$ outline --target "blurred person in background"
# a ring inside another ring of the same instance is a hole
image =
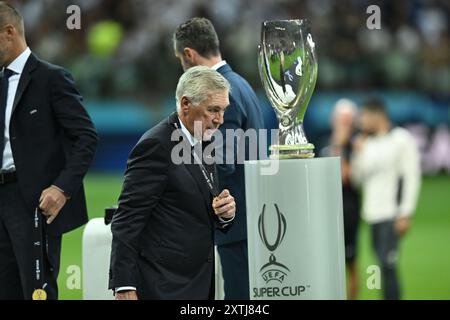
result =
[[[372,236],[372,243],[380,263],[384,298],[390,300],[401,299],[401,292],[397,271],[398,259],[398,242],[401,236],[405,236],[411,225],[411,217],[415,210],[421,182],[420,159],[416,144],[410,133],[405,129],[398,127],[392,127],[384,103],[381,99],[374,97],[369,99],[363,103],[360,123],[362,134],[355,138],[354,145],[354,152],[351,162],[351,175],[353,180],[362,186],[363,200],[363,218],[371,226]]]
[[[350,161],[353,151],[353,147],[352,143],[355,135],[355,126],[357,114],[357,107],[355,103],[348,99],[340,99],[335,103],[332,119],[332,132],[330,140],[330,145],[324,148],[321,152],[322,156],[337,156],[341,157],[341,163],[343,202],[344,224],[345,252],[346,264],[349,277],[348,286],[348,299],[356,300],[358,291],[358,276],[356,259],[357,249],[357,239],[360,216],[360,203],[359,192],[353,185],[350,179],[351,170]]]
[[[31,299],[36,285],[34,276],[36,271],[33,233],[35,208],[39,206],[47,221],[43,227],[46,239],[42,245],[45,249],[42,274],[46,284],[47,299],[58,299],[57,277],[59,272],[62,235],[82,225],[88,221],[83,183],[83,179],[92,161],[97,143],[97,135],[93,124],[82,103],[82,97],[76,88],[72,76],[64,69],[39,59],[28,47],[25,39],[23,18],[14,7],[2,1],[0,5],[0,67],[2,72],[0,78],[0,152],[0,299]]]
[[[231,86],[229,98],[230,103],[224,115],[224,122],[219,129],[223,138],[224,147],[222,155],[223,159],[223,164],[218,165],[219,184],[221,189],[226,188],[236,197],[237,213],[233,228],[227,234],[216,232],[215,242],[220,256],[224,281],[225,299],[249,299],[249,287],[246,212],[244,171],[244,163],[238,163],[237,158],[239,153],[245,152],[245,160],[257,159],[259,153],[258,149],[256,155],[251,154],[247,145],[243,151],[238,141],[231,142],[226,140],[226,130],[243,130],[254,129],[258,135],[260,129],[264,129],[264,122],[263,117],[256,94],[246,80],[233,71],[221,55],[218,36],[210,20],[203,18],[192,18],[178,26],[173,36],[175,55],[179,59],[184,70],[197,65],[207,66],[216,70],[228,80]],[[234,157],[233,163],[226,163],[227,155],[233,151]],[[231,145],[234,150],[230,150]]]

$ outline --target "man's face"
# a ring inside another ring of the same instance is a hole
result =
[[[183,117],[185,120],[185,125],[192,135],[194,135],[197,139],[201,132],[202,140],[209,141],[214,133],[223,122],[223,118],[225,110],[229,104],[228,91],[217,91],[210,94],[208,98],[195,107],[186,97],[182,97],[182,109]]]
[[[353,127],[354,117],[353,113],[351,111],[347,110],[343,110],[343,111],[336,112],[333,119],[333,126],[335,130],[349,130],[351,131]]]
[[[361,113],[360,122],[360,129],[365,133],[371,135],[376,133],[383,116],[379,113],[365,110]]]
[[[6,67],[9,62],[10,58],[11,44],[10,38],[8,35],[8,30],[7,26],[4,26],[0,28],[0,68],[2,67]]]

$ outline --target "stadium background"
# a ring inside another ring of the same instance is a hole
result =
[[[85,99],[86,106],[96,125],[101,139],[93,166],[85,180],[90,218],[103,216],[104,208],[115,204],[120,191],[127,154],[143,132],[174,110],[174,92],[181,69],[173,54],[171,35],[178,24],[193,16],[205,16],[213,21],[219,35],[223,57],[252,84],[259,93],[268,128],[275,127],[273,112],[263,94],[257,70],[257,50],[261,22],[270,19],[309,18],[319,57],[319,77],[305,120],[305,129],[310,140],[319,148],[325,144],[329,136],[329,119],[334,102],[341,97],[353,98],[358,103],[368,94],[377,93],[385,98],[394,122],[411,130],[420,146],[424,178],[412,230],[401,243],[401,275],[405,299],[450,299],[450,179],[450,27],[450,2],[443,0],[382,1],[282,0],[81,0],[75,1],[42,0],[38,1],[11,1],[24,15],[28,44],[42,58],[64,66],[72,72]],[[71,288],[71,266],[81,266],[81,243],[82,227],[64,237],[60,281],[60,299],[82,299],[82,288]],[[367,267],[376,263],[370,244],[368,229],[363,223],[359,238],[360,299],[377,299],[381,297],[379,290],[370,290],[366,287]],[[381,30],[369,30],[366,25],[368,6],[376,4],[381,8]],[[67,7],[74,4],[81,8],[81,30],[67,30]]]

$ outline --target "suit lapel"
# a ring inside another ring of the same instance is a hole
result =
[[[32,71],[37,67],[38,61],[36,57],[35,57],[33,53],[31,53],[25,65],[20,78],[17,89],[14,101],[13,103],[12,112],[13,113],[14,111],[21,99],[23,94],[25,91],[28,85],[31,80],[31,75]]]
[[[204,177],[199,166],[200,165],[192,164],[185,164],[185,166],[189,172],[196,182],[201,192],[206,204],[208,208],[211,206],[211,195],[208,187]]]
[[[212,195],[213,196],[217,196],[220,192],[218,182],[218,177],[216,165],[214,163],[210,164],[204,164],[204,165],[207,171],[212,174],[212,178],[213,190],[211,191]],[[211,154],[209,154],[205,155],[208,163],[214,159],[215,157],[215,149],[212,149],[212,150]],[[211,143],[211,141],[204,141],[203,143],[204,147],[203,152]]]
[[[193,156],[190,154],[191,164],[182,163],[183,164],[196,183],[197,186],[205,202],[207,208],[208,216],[211,220],[210,210],[211,206],[212,206],[211,201],[211,195],[208,187],[204,177],[199,166],[193,162]],[[180,126],[177,114],[173,113],[169,118],[169,121],[176,131],[177,128],[181,130],[181,126]],[[175,141],[174,144],[178,143],[182,143],[186,144],[182,150],[191,150],[191,146],[187,138],[182,132],[181,133],[183,137],[181,141]]]

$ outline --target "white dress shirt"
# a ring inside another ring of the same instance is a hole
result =
[[[20,78],[23,71],[25,65],[32,51],[27,47],[16,59],[9,64],[6,68],[16,73],[9,77],[9,83],[7,97],[5,116],[5,130],[3,136],[5,140],[2,167],[2,171],[14,171],[15,169],[14,161],[11,148],[9,131],[10,123],[12,112],[13,105],[17,90]]]
[[[179,121],[181,126],[181,130],[184,135],[185,135],[189,142],[192,147],[199,143],[201,144],[201,140],[198,139],[194,137],[184,125],[180,118],[178,118]]]
[[[228,63],[224,60],[222,60],[210,68],[216,71],[221,67],[227,64]]]

